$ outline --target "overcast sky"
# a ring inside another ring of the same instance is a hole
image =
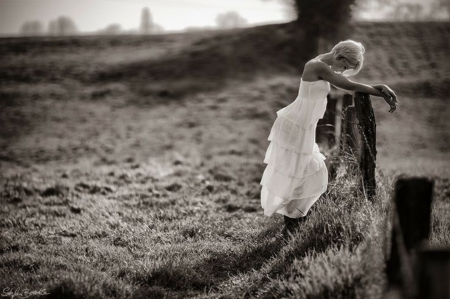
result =
[[[40,20],[46,28],[49,21],[64,15],[73,19],[78,29],[85,32],[94,31],[104,28],[113,23],[119,23],[124,30],[134,29],[139,27],[141,11],[143,7],[148,7],[151,12],[154,22],[160,25],[166,30],[181,30],[189,26],[216,26],[215,19],[218,14],[230,11],[236,11],[251,24],[274,23],[282,23],[290,20],[285,7],[281,1],[245,0],[0,0],[0,34],[9,34],[18,33],[21,26],[25,21]]]
[[[284,0],[0,0],[0,35],[10,35],[19,33],[20,28],[24,22],[36,20],[41,21],[46,31],[49,22],[63,15],[71,18],[75,23],[79,31],[86,32],[94,32],[114,23],[120,24],[123,30],[131,30],[139,27],[142,8],[146,7],[150,9],[154,22],[160,25],[167,31],[176,31],[191,27],[215,26],[216,15],[230,11],[235,11],[248,21],[249,25],[276,23],[284,23],[292,20],[292,13]],[[359,16],[365,19],[379,20],[384,18],[386,10],[379,6],[368,5],[365,12]],[[431,2],[440,0],[396,0],[397,2],[418,3],[428,7]]]

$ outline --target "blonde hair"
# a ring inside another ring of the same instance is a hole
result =
[[[332,51],[334,58],[336,58],[341,55],[346,63],[351,69],[343,71],[343,75],[347,77],[356,75],[361,69],[363,65],[365,49],[361,43],[348,39],[349,40],[342,41],[337,44],[333,47]]]

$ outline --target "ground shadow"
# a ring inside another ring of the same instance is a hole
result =
[[[186,296],[186,292],[193,291],[213,290],[217,285],[226,280],[231,276],[252,270],[257,270],[261,268],[267,260],[277,255],[279,251],[284,245],[283,238],[280,232],[281,229],[279,224],[274,224],[258,234],[254,237],[253,242],[261,242],[257,246],[250,250],[237,253],[230,252],[214,254],[200,263],[189,269],[183,268],[161,268],[141,278],[138,282],[142,287],[136,291],[136,299],[142,296],[160,292],[162,287],[166,291],[175,292],[183,292]]]
[[[337,244],[341,241],[336,239],[334,234],[315,234],[311,232],[301,232],[301,226],[289,238],[284,238],[281,233],[281,224],[276,224],[261,232],[252,241],[259,244],[250,250],[234,254],[230,252],[214,254],[190,269],[180,268],[171,269],[161,268],[151,273],[140,281],[141,287],[137,293],[140,297],[146,290],[150,292],[164,290],[177,293],[183,292],[202,291],[214,292],[221,283],[238,274],[260,269],[273,257],[277,258],[266,277],[256,285],[249,286],[247,294],[256,293],[263,284],[267,283],[270,279],[283,274],[290,266],[294,260],[304,257],[310,252],[321,253],[333,244]],[[307,221],[304,228],[309,231],[320,231],[322,223],[315,223],[309,226]],[[289,247],[280,256],[281,249],[285,246]]]

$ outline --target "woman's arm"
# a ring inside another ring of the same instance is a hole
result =
[[[335,88],[345,92],[353,95],[355,92],[351,90],[344,89],[337,86],[333,85]]]
[[[396,102],[397,97],[394,91],[386,85],[380,84],[369,84],[369,85],[378,90],[384,93],[387,97],[392,97]],[[337,89],[343,91],[349,94],[354,95],[355,93],[355,91],[344,89],[334,85],[332,86],[336,88]]]
[[[386,95],[379,90],[369,85],[352,81],[341,75],[337,74],[330,69],[325,63],[321,62],[317,62],[314,67],[314,71],[319,77],[333,85],[339,88],[356,92],[361,92],[376,96],[383,97]]]
[[[381,84],[371,84],[372,87],[378,90],[379,90],[388,96],[388,97],[392,97],[395,103],[397,103],[397,97],[395,93],[389,86]]]
[[[349,80],[345,77],[335,73],[331,70],[329,66],[322,62],[319,61],[314,63],[312,67],[312,71],[320,78],[339,88],[340,88],[356,92],[360,92],[365,93],[376,96],[383,97],[385,101],[389,104],[391,108],[388,112],[394,112],[397,106],[397,98],[394,92],[389,88],[385,85],[378,85],[374,87],[369,85],[356,82]]]

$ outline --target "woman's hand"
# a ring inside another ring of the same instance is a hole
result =
[[[386,85],[373,85],[372,87],[382,92],[383,93],[383,97],[388,104],[389,104],[391,108],[389,111],[389,112],[393,112],[395,111],[397,106],[398,106],[397,99],[397,97],[393,90]]]

